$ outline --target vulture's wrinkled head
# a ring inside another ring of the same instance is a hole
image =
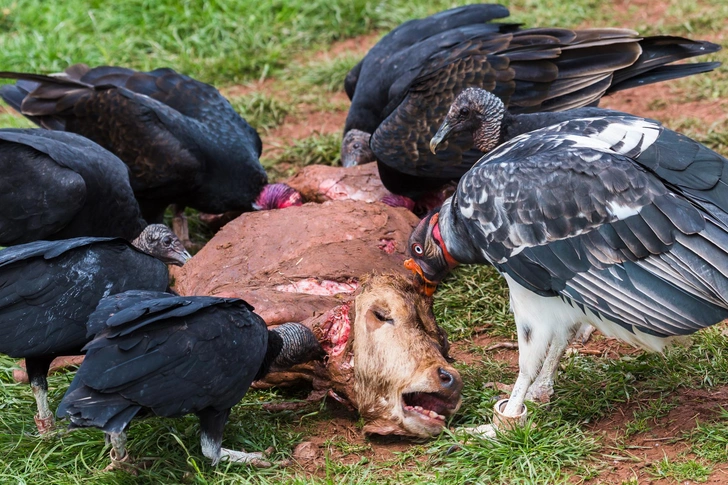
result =
[[[371,134],[355,129],[351,129],[344,136],[341,147],[341,162],[342,166],[347,167],[364,164],[376,161],[376,157],[369,144],[371,136]]]
[[[460,133],[472,133],[474,145],[478,150],[486,153],[490,151],[500,143],[502,122],[505,112],[505,105],[497,96],[481,88],[467,88],[460,93],[451,106],[445,119],[430,142],[430,150],[435,153],[441,145],[454,135]]]
[[[163,224],[150,224],[141,233],[132,243],[138,249],[168,264],[179,266],[183,265],[192,257],[184,247],[182,243],[170,228]]]

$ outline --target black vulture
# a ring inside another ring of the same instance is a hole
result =
[[[120,237],[130,241],[138,237],[146,225],[129,183],[128,169],[117,157],[90,140],[76,134],[33,129],[1,129],[0,134],[0,212],[0,246],[7,246],[39,240],[55,240],[86,236],[93,237]]]
[[[170,204],[178,205],[178,215],[185,205],[211,214],[234,210],[251,211],[253,203],[268,179],[259,159],[263,146],[257,132],[236,112],[228,101],[214,87],[164,67],[150,72],[139,72],[121,67],[101,66],[92,69],[82,63],[67,67],[64,73],[48,76],[27,73],[1,72],[0,77],[18,79],[17,84],[0,87],[0,96],[15,109],[43,128],[78,133],[96,142],[116,155],[130,167],[131,185],[147,222],[161,222],[166,207]]]
[[[666,65],[676,61],[717,51],[721,47],[713,43],[670,36],[643,37],[631,30],[602,28],[576,30],[557,28],[539,28],[521,29],[518,24],[489,22],[510,15],[504,6],[482,4],[464,6],[441,12],[428,18],[406,22],[381,39],[347,77],[346,87],[352,101],[346,122],[342,147],[342,164],[347,165],[376,160],[383,183],[391,192],[415,198],[462,175],[483,155],[465,140],[456,140],[436,155],[428,151],[428,144],[456,96],[466,87],[481,87],[498,95],[512,114],[554,111],[597,105],[601,97],[617,91],[712,70],[720,63]]]
[[[508,419],[524,415],[523,399],[549,397],[553,391],[553,378],[564,350],[579,325],[591,324],[605,334],[652,351],[661,351],[669,342],[728,319],[728,160],[688,137],[669,130],[656,121],[607,111],[601,116],[570,120],[518,136],[484,156],[462,177],[454,195],[438,210],[424,218],[410,236],[406,266],[415,272],[428,295],[451,268],[460,263],[492,264],[507,279],[517,328],[519,349],[519,375],[507,405],[495,411]],[[497,104],[498,97],[483,91],[491,106]],[[498,135],[497,120],[493,127],[481,131]]]
[[[88,341],[86,325],[88,318],[103,297],[132,289],[163,291],[168,287],[169,277],[166,265],[159,259],[139,250],[123,239],[115,238],[76,238],[60,241],[37,241],[0,250],[0,336],[0,352],[15,358],[25,358],[28,375],[38,407],[38,413],[35,418],[39,431],[44,434],[53,426],[53,416],[49,409],[47,397],[47,373],[52,360],[58,356],[79,354]],[[147,237],[157,227],[153,225],[144,230],[139,240],[145,251],[161,256],[168,261],[180,258],[178,250],[164,243],[164,239],[154,235]],[[170,234],[171,230],[161,225]]]
[[[281,369],[321,357],[323,352],[318,341],[310,330],[297,323],[290,323],[268,330],[264,322],[244,300],[201,296],[178,296],[162,293],[133,291],[105,298],[89,320],[89,331],[97,334],[85,347],[87,354],[57,411],[58,417],[70,415],[71,427],[98,427],[108,434],[113,447],[111,452],[112,464],[127,461],[125,432],[131,420],[142,410],[158,416],[175,417],[193,413],[200,419],[202,453],[216,465],[221,458],[265,466],[261,453],[248,453],[221,448],[223,431],[232,407],[240,401],[253,381],[266,375],[271,367]]]

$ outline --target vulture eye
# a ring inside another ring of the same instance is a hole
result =
[[[171,245],[172,241],[172,238],[169,236],[165,236],[162,241],[163,244],[167,246]]]
[[[422,246],[418,243],[414,243],[412,246],[412,252],[417,255],[419,256],[423,255],[424,252]]]
[[[353,144],[353,148],[358,150],[359,149],[361,148],[361,144],[357,142]]]
[[[467,117],[468,115],[469,117],[470,112],[469,108],[465,107],[461,107],[459,112],[461,116]]]

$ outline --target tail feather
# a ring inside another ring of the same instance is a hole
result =
[[[721,62],[703,62],[697,63],[661,66],[638,75],[619,82],[614,82],[607,94],[637,87],[655,83],[694,75],[711,71],[720,66]],[[615,79],[618,74],[615,73]]]
[[[630,66],[615,72],[613,84],[609,92],[614,92],[639,86],[687,76],[713,70],[721,64],[716,62],[704,62],[695,64],[667,65],[678,61],[715,52],[721,49],[720,45],[705,41],[694,41],[680,37],[664,36],[647,37],[639,42],[643,52],[634,64]]]
[[[118,394],[102,394],[80,383],[76,385],[76,381],[80,381],[77,376],[69,388],[57,410],[57,417],[69,417],[71,421],[70,428],[87,427],[97,427],[107,432],[118,433],[124,431],[130,422],[142,407],[127,400]]]

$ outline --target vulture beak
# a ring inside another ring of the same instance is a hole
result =
[[[182,249],[182,250],[175,249],[171,257],[172,259],[172,264],[176,266],[183,266],[188,260],[192,258],[191,254],[186,250]]]
[[[424,275],[423,271],[420,266],[411,257],[404,262],[404,267],[412,272],[419,277],[418,281],[420,281],[422,285],[422,291],[426,296],[431,297],[434,293],[437,288],[437,284],[427,279]]]
[[[440,127],[436,133],[433,137],[430,142],[430,149],[433,154],[435,154],[440,144],[442,144],[449,135],[452,130],[452,128],[446,119]]]

